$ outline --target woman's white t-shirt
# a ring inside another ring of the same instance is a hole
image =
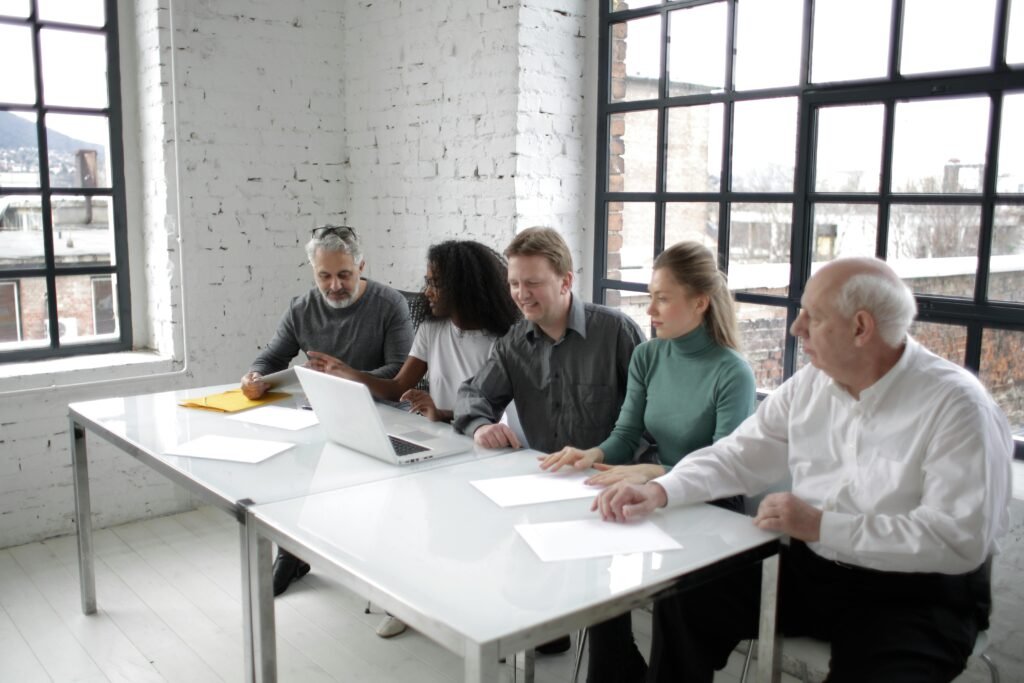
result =
[[[459,387],[465,380],[475,375],[486,361],[497,337],[484,330],[460,330],[449,319],[441,320],[425,320],[419,325],[409,355],[425,362],[428,367],[429,393],[438,409],[453,410]]]

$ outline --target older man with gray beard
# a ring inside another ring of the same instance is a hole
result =
[[[355,230],[346,226],[325,226],[314,229],[306,250],[314,275],[316,286],[304,294],[293,298],[269,344],[257,357],[241,380],[242,392],[252,400],[263,395],[270,386],[260,378],[267,374],[287,368],[292,359],[302,350],[307,356],[306,367],[324,372],[340,362],[382,378],[391,378],[399,371],[412,345],[413,333],[407,303],[401,294],[388,286],[360,277],[366,265]],[[282,594],[291,581],[308,573],[310,565],[280,550],[274,565],[274,595]]]

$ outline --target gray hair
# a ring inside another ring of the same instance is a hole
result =
[[[873,316],[879,335],[886,344],[894,348],[899,347],[904,341],[910,326],[917,313],[916,302],[910,289],[900,280],[888,277],[880,273],[861,273],[852,276],[844,283],[835,297],[834,304],[838,312],[845,317],[852,317],[858,310],[865,310]]]
[[[305,247],[309,263],[313,263],[317,250],[346,253],[351,255],[356,265],[362,264],[364,260],[361,245],[355,231],[348,227],[322,226],[313,230],[313,236],[307,243]]]

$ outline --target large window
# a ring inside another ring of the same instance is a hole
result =
[[[843,255],[876,255],[887,260],[918,296],[920,315],[911,332],[928,347],[977,373],[1009,416],[1015,432],[1024,435],[1024,0],[702,0],[698,1],[602,0],[599,102],[595,299],[623,309],[646,328],[646,289],[654,257],[670,243],[697,239],[717,251],[737,301],[744,347],[762,389],[775,388],[806,361],[787,329],[796,317],[805,282],[820,264]]]
[[[122,161],[116,15],[116,0],[0,0],[0,269],[0,362],[129,349],[131,336]]]

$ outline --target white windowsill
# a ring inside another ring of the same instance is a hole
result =
[[[142,379],[180,370],[183,363],[149,350],[139,350],[93,355],[88,355],[28,362],[0,364],[0,398],[3,394],[56,390],[81,385],[115,383],[119,381]]]

